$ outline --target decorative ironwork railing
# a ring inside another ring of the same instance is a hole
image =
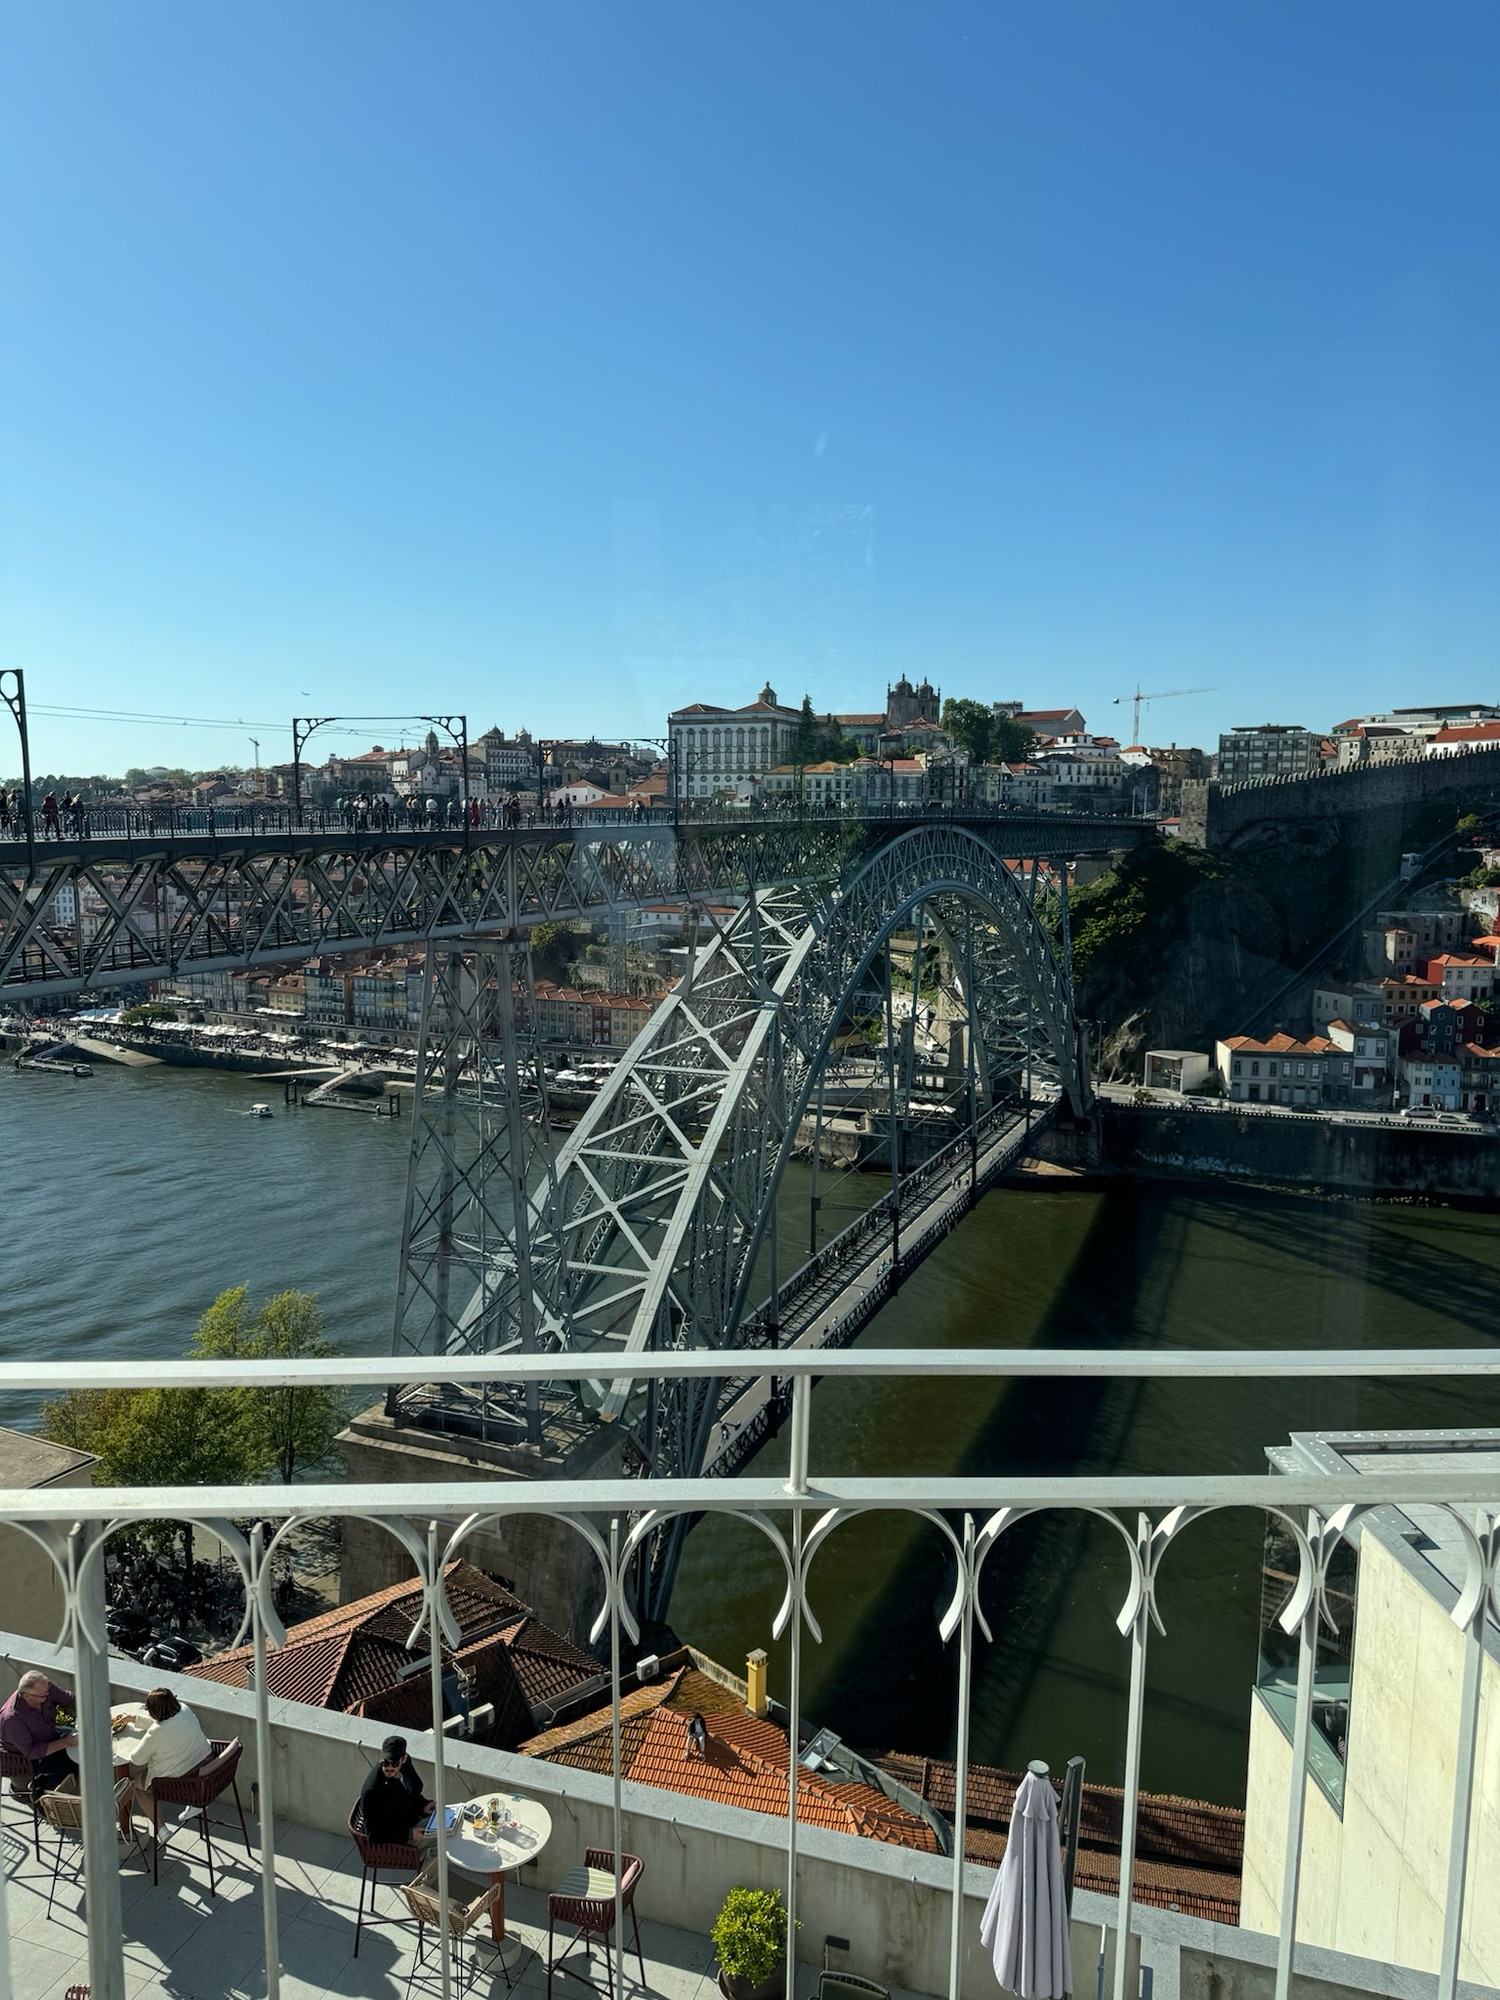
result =
[[[875,1467],[857,1476],[821,1473],[813,1462],[811,1389],[815,1378],[1021,1378],[1243,1381],[1439,1377],[1478,1383],[1500,1380],[1500,1350],[1128,1351],[990,1349],[765,1352],[765,1373],[791,1380],[790,1468],[784,1478],[564,1481],[519,1479],[427,1485],[0,1490],[0,1520],[34,1537],[55,1562],[65,1597],[65,1634],[76,1659],[91,1985],[97,2000],[125,2000],[111,1763],[103,1550],[109,1534],[136,1522],[168,1518],[212,1528],[238,1564],[248,1599],[242,1632],[254,1645],[263,1912],[268,2000],[280,1995],[267,1653],[286,1639],[273,1599],[273,1561],[294,1521],[342,1516],[378,1523],[401,1544],[422,1587],[424,1610],[410,1637],[430,1651],[435,1800],[444,1805],[442,1652],[459,1637],[442,1588],[443,1567],[474,1532],[509,1518],[553,1517],[582,1539],[597,1563],[599,1608],[590,1641],[607,1642],[614,1730],[614,1849],[623,1851],[618,1725],[623,1641],[639,1637],[631,1597],[632,1561],[661,1520],[683,1513],[719,1513],[751,1522],[771,1544],[785,1583],[772,1631],[790,1644],[789,1714],[799,1715],[804,1637],[822,1638],[807,1592],[816,1556],[843,1523],[878,1510],[919,1515],[947,1541],[957,1581],[939,1630],[957,1641],[957,1739],[948,2000],[959,2000],[967,1766],[976,1630],[994,1643],[979,1596],[987,1558],[1017,1522],[1047,1510],[1087,1510],[1117,1531],[1129,1576],[1116,1624],[1130,1651],[1117,1939],[1130,1935],[1150,1630],[1164,1631],[1157,1586],[1185,1527],[1220,1508],[1256,1508],[1279,1526],[1296,1556],[1295,1581],[1278,1623],[1298,1644],[1276,1979],[1277,2000],[1288,2000],[1294,1967],[1318,1629],[1339,1544],[1378,1507],[1442,1509],[1463,1557],[1452,1617],[1464,1646],[1437,2000],[1455,2000],[1466,1895],[1486,1625],[1500,1614],[1500,1481],[1483,1458],[1456,1472],[1415,1465],[1394,1473],[895,1478]],[[143,1386],[384,1386],[394,1379],[481,1382],[493,1360],[406,1363],[381,1358],[310,1362],[0,1363],[0,1393]],[[722,1356],[656,1353],[612,1357],[610,1373],[637,1379],[699,1378],[723,1367]],[[507,1374],[542,1382],[579,1380],[600,1359],[555,1354],[508,1357]],[[798,1761],[789,1759],[786,1849],[788,1925],[797,1913]],[[230,1523],[250,1511],[282,1526],[246,1540]],[[1114,1950],[1113,2000],[1128,2000],[1129,1952]],[[439,1890],[446,1922],[448,1860],[439,1845]]]

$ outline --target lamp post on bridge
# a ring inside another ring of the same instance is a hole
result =
[[[426,721],[432,730],[443,730],[458,751],[460,759],[460,798],[465,831],[468,827],[469,787],[469,754],[466,713],[446,715],[395,716],[391,715],[355,715],[311,717],[293,717],[292,722],[293,746],[293,795],[294,817],[300,822],[302,809],[301,788],[301,753],[311,735],[321,727],[345,724]]]
[[[28,877],[35,873],[34,828],[31,793],[31,778],[28,725],[26,712],[24,671],[17,668],[0,670],[0,692],[15,721],[20,741],[22,765],[22,809],[27,851]]]
[[[292,722],[293,748],[293,808],[294,820],[300,824],[302,810],[301,791],[301,758],[302,750],[310,736],[319,728],[337,722],[339,718],[326,716],[317,718],[307,717],[293,717]]]

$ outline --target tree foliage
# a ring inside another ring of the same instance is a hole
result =
[[[560,981],[566,977],[568,967],[577,955],[577,935],[571,923],[563,921],[542,924],[533,928],[530,939],[533,969],[540,976]]]
[[[160,1388],[75,1391],[42,1405],[42,1433],[55,1441],[93,1454],[99,1461],[94,1480],[101,1485],[187,1485],[248,1483],[273,1474],[285,1481],[331,1461],[336,1437],[348,1416],[345,1396],[336,1389],[312,1386],[299,1388]],[[224,1290],[202,1316],[190,1354],[203,1359],[330,1357],[338,1351],[325,1338],[323,1316],[316,1295],[288,1290],[266,1300],[252,1315],[245,1286]]]
[[[1034,731],[1011,718],[996,715],[991,706],[973,698],[949,698],[944,702],[940,724],[975,764],[1024,761],[1031,753],[1036,740]]]
[[[1204,881],[1213,880],[1229,871],[1225,860],[1188,841],[1170,840],[1160,845],[1143,846],[1130,852],[1102,876],[1074,892],[1069,905],[1074,964],[1082,972],[1103,957],[1126,949],[1147,934],[1168,908]]]
[[[956,745],[967,753],[973,763],[989,763],[994,729],[994,718],[990,706],[974,699],[950,697],[944,702],[940,718],[941,726],[953,739]]]
[[[71,1392],[42,1406],[42,1432],[56,1442],[94,1454],[99,1462],[95,1476],[96,1484],[130,1486],[228,1484],[254,1479],[258,1470],[232,1390],[147,1388]]]
[[[830,714],[818,718],[812,707],[810,696],[804,695],[790,751],[790,762],[800,767],[824,762],[847,763],[855,761],[860,753],[857,745],[845,735],[836,717]]]
[[[994,717],[990,754],[991,762],[1024,762],[1032,756],[1037,742],[1036,732],[1028,726],[1011,717]]]
[[[328,1464],[334,1456],[334,1442],[348,1415],[346,1399],[339,1390],[320,1386],[245,1389],[221,1392],[236,1397],[249,1446],[260,1473],[273,1472],[284,1482],[291,1482],[298,1472]],[[254,1317],[250,1313],[246,1286],[224,1290],[201,1317],[191,1353],[210,1359],[283,1359],[332,1357],[337,1351],[325,1337],[323,1313],[317,1295],[289,1289],[267,1299]]]

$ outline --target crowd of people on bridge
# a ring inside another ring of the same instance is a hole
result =
[[[572,825],[581,815],[566,796],[539,800],[513,792],[499,800],[338,796],[332,803],[289,808],[265,800],[231,807],[185,808],[157,803],[92,806],[79,794],[49,790],[42,795],[29,826],[23,794],[0,786],[0,841],[33,838],[56,841],[169,833],[250,833],[300,830],[368,832],[516,829]],[[612,818],[641,823],[651,815],[640,798],[588,808],[590,819],[607,810]]]

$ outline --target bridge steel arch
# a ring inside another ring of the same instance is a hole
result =
[[[741,1344],[783,1173],[838,1034],[892,935],[922,910],[947,941],[973,1043],[976,1108],[1025,1094],[1063,1097],[1079,1116],[1090,1108],[1089,1086],[1067,968],[1054,946],[1035,894],[1036,880],[968,827],[919,824],[863,857],[843,881],[749,885],[744,899],[650,1019],[554,1158],[527,1160],[527,1187],[513,1189],[509,1242],[491,1246],[476,1295],[448,1326],[448,1347],[500,1354],[542,1348],[599,1353],[600,1375],[546,1415],[555,1439],[607,1422],[622,1427],[627,1461],[658,1476],[698,1473],[736,1374],[727,1356]],[[610,1378],[608,1359],[625,1352],[723,1348],[726,1376],[663,1388]],[[498,1403],[541,1445],[537,1404],[503,1388],[503,1361],[497,1369]]]

